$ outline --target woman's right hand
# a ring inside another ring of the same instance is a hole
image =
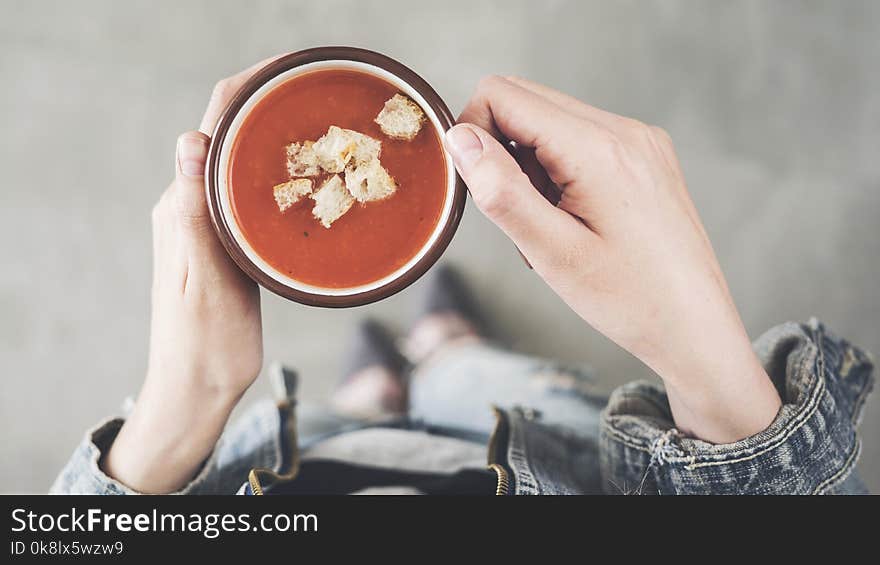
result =
[[[665,383],[676,424],[684,432],[714,443],[732,442],[764,430],[777,414],[781,400],[753,351],[704,228],[690,198],[672,142],[664,130],[595,108],[547,87],[516,78],[489,77],[483,80],[447,138],[447,146],[479,209],[511,238],[535,269],[551,287],[583,319],[655,370]]]

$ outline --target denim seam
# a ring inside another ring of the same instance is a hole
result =
[[[815,413],[819,407],[821,394],[825,389],[824,379],[820,379],[810,397],[809,402],[811,406],[801,414],[795,416],[792,420],[792,427],[781,432],[766,442],[772,444],[767,446],[760,450],[747,456],[730,459],[719,460],[715,461],[705,461],[688,466],[689,470],[705,467],[728,464],[737,463],[750,460],[765,454],[779,447],[792,435],[803,427]]]
[[[861,441],[856,437],[855,445],[843,466],[833,475],[821,483],[813,490],[812,494],[823,494],[828,489],[838,484],[848,476],[855,464],[861,451]]]
[[[792,428],[780,431],[777,435],[769,439],[773,444],[757,452],[744,457],[714,461],[706,461],[698,463],[690,463],[687,467],[690,471],[697,468],[745,461],[761,455],[777,447],[805,424],[818,408],[820,395],[824,388],[824,379],[819,379],[816,386],[810,396],[807,411],[795,416],[792,420]],[[635,437],[620,431],[610,426],[605,431],[629,447],[651,454],[652,450],[648,447],[634,442]],[[669,457],[664,460],[669,463],[683,463],[692,462],[696,455],[690,455],[683,457]],[[723,457],[726,454],[718,454]]]
[[[628,447],[650,454],[651,452],[649,447],[639,443],[634,443],[635,437],[621,432],[610,426],[605,429],[605,432],[614,437],[618,441]]]
[[[604,431],[628,447],[650,454],[652,453],[650,446],[642,444],[639,438],[616,429],[607,416],[603,419],[609,424],[605,427]],[[635,396],[651,404],[661,411],[665,411],[667,408],[657,403],[653,397],[643,394],[636,389],[631,391],[626,391],[626,395]]]
[[[665,406],[654,398],[653,396],[647,395],[640,395],[640,398],[645,401],[657,408],[659,412],[663,412],[667,410],[668,406],[668,398],[667,401],[667,405]]]
[[[863,413],[864,404],[872,389],[870,378],[866,379],[859,394],[853,404],[853,410],[851,418],[851,421],[854,427],[857,427],[860,423]]]

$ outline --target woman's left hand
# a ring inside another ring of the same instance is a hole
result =
[[[216,85],[199,130],[181,134],[176,143],[176,177],[153,208],[153,254],[152,311],[149,360],[146,378],[131,414],[101,464],[107,474],[136,491],[147,493],[168,493],[179,489],[191,480],[215,446],[232,409],[260,372],[263,357],[259,292],[256,284],[237,268],[224,249],[211,224],[204,186],[204,174],[210,134],[230,98],[254,72],[266,64],[268,59]]]

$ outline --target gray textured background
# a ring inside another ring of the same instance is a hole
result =
[[[693,193],[750,333],[755,335],[779,321],[817,316],[857,343],[880,353],[880,237],[880,158],[880,2],[685,1],[639,2],[363,2],[9,2],[0,2],[0,172],[0,234],[5,256],[0,273],[0,443],[0,491],[44,491],[86,428],[117,407],[121,398],[136,391],[145,369],[151,267],[149,210],[171,176],[174,140],[179,132],[196,127],[214,81],[277,52],[324,44],[351,44],[385,52],[419,71],[457,112],[480,76],[489,73],[515,73],[557,87],[600,106],[664,126],[674,137]],[[463,266],[517,346],[530,352],[592,363],[610,385],[647,374],[640,364],[575,318],[523,265],[512,246],[471,207],[447,257]],[[334,345],[358,316],[371,313],[403,328],[420,289],[416,287],[371,308],[321,312],[265,295],[264,309],[267,358],[283,360],[303,370],[305,397],[320,398],[335,379]],[[873,405],[863,424],[863,474],[874,491],[880,490],[880,409]],[[261,380],[249,399],[267,389]]]

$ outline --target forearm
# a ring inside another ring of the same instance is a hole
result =
[[[135,491],[145,493],[168,493],[178,490],[193,478],[213,450],[238,399],[225,392],[208,390],[199,384],[183,379],[170,390],[163,384],[151,382],[148,378],[131,414],[100,464],[105,473]]]
[[[765,429],[742,440],[718,446],[695,440],[683,433],[678,414],[673,417],[665,400],[674,398],[668,386],[664,389],[652,383],[628,383],[612,394],[602,418],[603,478],[609,492],[617,492],[617,485],[638,485],[636,492],[668,494],[852,494],[865,492],[864,486],[854,473],[860,444],[856,429],[873,383],[873,364],[867,353],[828,332],[821,324],[814,320],[807,324],[787,323],[772,329],[759,338],[753,346],[759,360],[782,390],[784,406]],[[752,400],[750,394],[740,408]]]
[[[756,355],[737,315],[734,310],[710,319],[701,320],[697,327],[677,339],[675,329],[670,328],[669,334],[672,339],[655,356],[645,360],[664,381],[676,427],[685,434],[713,443],[731,443],[759,433],[768,427],[777,415],[781,405],[780,396]],[[689,313],[686,318],[699,319],[699,314]]]
[[[768,427],[777,415],[781,405],[780,397],[760,363],[752,354],[731,356],[720,361],[699,374],[687,379],[665,381],[668,398],[676,426],[682,433],[713,443],[722,444],[741,440],[759,433]]]

